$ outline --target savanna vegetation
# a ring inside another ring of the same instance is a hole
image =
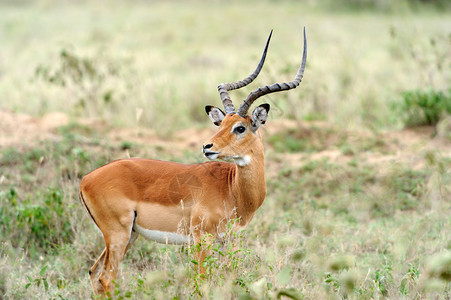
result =
[[[249,88],[230,93],[237,103],[257,86],[292,79],[301,60],[302,28],[307,27],[308,59],[304,79],[299,89],[267,96],[258,101],[271,103],[270,119],[264,129],[268,194],[247,230],[227,245],[210,244],[211,254],[205,262],[210,270],[202,280],[192,256],[197,247],[164,246],[139,238],[125,257],[113,299],[141,299],[342,299],[449,299],[451,295],[451,13],[448,1],[224,1],[1,1],[0,5],[0,299],[88,299],[92,294],[88,270],[103,249],[103,238],[80,204],[77,193],[81,176],[114,159],[132,156],[192,163],[205,161],[198,149],[215,131],[204,111],[205,104],[220,105],[216,85],[246,77],[257,63],[270,29],[275,29],[263,72]]]

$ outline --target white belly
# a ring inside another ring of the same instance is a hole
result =
[[[143,236],[144,238],[164,244],[173,244],[178,245],[189,244],[193,244],[193,240],[191,236],[176,233],[172,232],[168,232],[155,230],[149,230],[141,227],[135,223],[133,228],[137,232]]]

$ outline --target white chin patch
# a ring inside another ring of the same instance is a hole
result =
[[[218,155],[219,154],[208,154],[210,155],[205,155],[208,159],[213,160],[217,159]]]
[[[241,157],[233,157],[233,159],[237,165],[242,167],[247,165],[249,164],[251,159],[250,158],[249,156],[245,156]]]

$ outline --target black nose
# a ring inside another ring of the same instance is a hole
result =
[[[210,144],[204,145],[203,146],[204,151],[205,149],[209,149],[213,147],[213,145],[211,142]]]

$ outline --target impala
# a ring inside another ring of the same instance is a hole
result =
[[[262,104],[254,109],[249,117],[248,111],[253,102],[260,97],[275,92],[284,91],[296,88],[302,80],[307,56],[306,39],[304,27],[304,45],[302,61],[294,80],[287,83],[277,83],[259,88],[249,94],[236,112],[227,91],[241,88],[252,82],[258,75],[263,66],[272,32],[269,36],[258,66],[253,73],[241,81],[219,85],[218,89],[225,111],[213,106],[206,106],[206,112],[213,123],[219,127],[219,131],[203,145],[202,152],[210,160],[226,160],[227,162],[214,161],[190,165],[156,160],[131,158],[114,161],[93,171],[81,180],[79,196],[82,204],[104,236],[105,248],[89,271],[93,289],[95,294],[104,294],[111,291],[112,282],[116,277],[122,259],[139,234],[148,239],[167,244],[193,244],[200,243],[203,235],[209,233],[209,237],[220,237],[226,230],[227,220],[233,219],[238,220],[233,230],[245,229],[265,199],[266,191],[263,144],[258,128],[267,121],[270,104]],[[202,265],[206,252],[201,250],[196,255],[200,272],[204,272]]]

